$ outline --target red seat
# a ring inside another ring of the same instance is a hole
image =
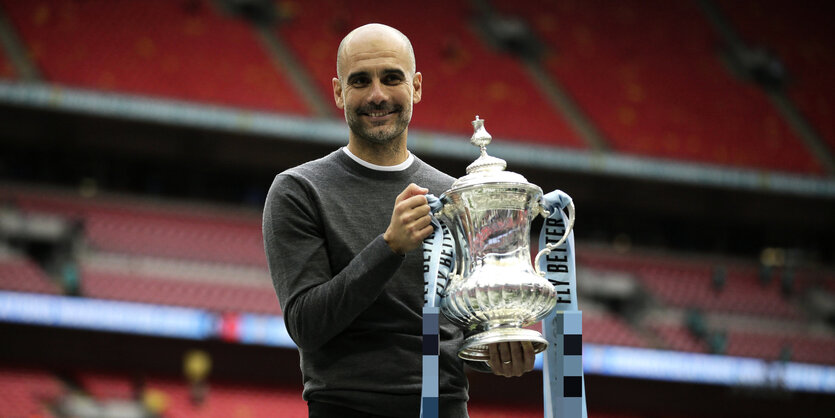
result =
[[[795,362],[835,364],[835,336],[816,336],[785,332],[775,332],[769,333],[738,330],[728,330],[728,347],[727,354],[732,355],[762,358],[771,361],[780,360],[786,350],[787,359]]]
[[[587,311],[583,313],[583,342],[597,344],[617,345],[637,347],[648,347],[649,345],[625,321],[616,316],[607,313]],[[529,328],[542,332],[542,322],[539,322]]]
[[[776,280],[764,286],[757,278],[756,263],[744,264],[737,263],[727,269],[725,286],[720,290],[714,289],[712,281],[712,267],[723,264],[723,260],[690,259],[668,255],[643,255],[637,254],[621,255],[597,251],[586,251],[578,255],[578,261],[591,267],[606,270],[614,270],[633,274],[658,301],[673,307],[684,308],[698,308],[706,310],[795,319],[800,317],[800,312],[781,292],[780,285]]]
[[[106,1],[49,0],[34,2],[2,0],[2,6],[46,80],[64,85],[171,98],[296,114],[309,114],[308,110],[293,86],[273,64],[254,33],[253,27],[241,19],[219,14],[210,1],[173,2],[164,0],[122,1],[115,7]]]
[[[174,277],[154,276],[108,271],[84,267],[82,271],[82,294],[88,297],[146,303],[192,307],[222,312],[247,312],[280,315],[281,311],[275,292],[266,276],[263,286],[233,284],[234,277],[225,283],[220,283],[197,280],[184,280]]]
[[[239,212],[219,214],[203,210],[199,206],[175,207],[147,202],[138,204],[134,201],[107,200],[92,200],[55,196],[42,196],[35,193],[21,193],[10,191],[0,194],[9,196],[24,213],[48,213],[84,221],[85,233],[89,245],[99,251],[205,261],[219,263],[243,264],[255,266],[266,267],[266,259],[263,248],[260,221],[260,214],[254,212],[244,213]]]
[[[32,261],[26,258],[10,257],[4,257],[0,259],[0,290],[52,294],[60,294],[61,290],[60,286],[49,278],[41,268]]]
[[[678,351],[695,352],[703,353],[707,352],[707,348],[704,342],[695,337],[683,325],[667,324],[653,324],[648,327],[665,342],[666,348]]]
[[[43,417],[52,416],[48,405],[57,398],[61,391],[61,386],[58,380],[45,371],[41,370],[15,367],[0,366],[0,409],[2,416],[15,417]]]

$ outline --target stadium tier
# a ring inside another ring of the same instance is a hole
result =
[[[281,310],[270,281],[265,271],[261,285],[253,284],[234,284],[235,277],[229,277],[227,283],[210,282],[199,279],[185,279],[174,277],[154,276],[125,272],[100,270],[93,267],[82,267],[82,294],[86,297],[198,308],[221,312],[244,312],[280,315]]]
[[[56,399],[63,390],[59,381],[47,371],[38,369],[12,367],[0,365],[0,410],[3,417],[44,417],[51,416],[48,412],[48,403]]]
[[[829,335],[804,334],[796,331],[804,328],[805,324],[800,321],[783,327],[769,330],[753,330],[718,324],[711,324],[709,333],[721,340],[712,348],[709,339],[699,338],[686,325],[667,323],[653,323],[648,326],[669,348],[678,351],[702,353],[718,353],[734,356],[758,358],[770,361],[788,361],[818,364],[835,364],[835,353],[832,349],[835,345],[835,338]]]
[[[828,142],[831,150],[835,152],[835,124],[832,119],[835,114],[835,79],[830,76],[835,65],[835,49],[833,45],[835,30],[828,17],[835,13],[835,7],[829,2],[812,2],[799,7],[790,3],[777,0],[761,1],[724,1],[718,1],[721,11],[727,15],[749,47],[773,53],[783,63],[788,74],[787,91],[806,117],[811,120],[821,136]]]
[[[62,385],[60,379],[48,371],[0,367],[0,404],[5,416],[36,417],[49,417],[48,408],[56,408],[63,403],[67,406],[70,392],[78,399],[83,399],[87,411],[104,411],[111,402],[135,402],[157,412],[158,416],[165,418],[186,417],[202,418],[265,417],[302,418],[307,416],[307,405],[299,395],[300,388],[285,386],[249,384],[209,380],[207,395],[202,402],[193,401],[191,388],[184,378],[149,376],[139,379],[135,376],[116,373],[84,370],[70,373],[75,387],[71,389]],[[481,402],[471,402],[468,413],[473,418],[538,418],[542,416],[542,406],[537,404],[496,404]],[[589,418],[637,418],[638,415],[589,411]],[[655,415],[660,418],[670,415]]]
[[[1,45],[0,47],[0,79],[14,79],[16,75],[16,72],[10,60],[6,55]]]
[[[835,364],[835,338],[828,336],[814,336],[758,332],[739,330],[728,330],[727,335],[727,354],[738,356],[761,358],[774,361],[782,359],[806,363]]]
[[[37,264],[27,257],[8,254],[0,254],[0,289],[23,292],[51,294],[62,294],[61,287],[49,278]]]
[[[824,170],[758,85],[735,76],[722,60],[723,43],[694,2],[623,2],[608,8],[602,1],[520,2],[501,0],[492,4],[507,16],[522,16],[548,48],[543,65],[602,133],[614,152],[730,166],[823,175]],[[104,2],[59,0],[24,2],[2,0],[0,4],[45,80],[63,85],[172,98],[299,115],[312,114],[295,87],[256,34],[255,25],[220,11],[215,3],[200,0],[185,2],[126,2],[117,8],[103,6]],[[331,105],[336,46],[349,29],[366,22],[384,22],[402,29],[413,41],[425,94],[414,115],[414,128],[467,135],[475,113],[487,120],[495,137],[572,148],[586,148],[586,144],[547,97],[520,60],[493,47],[479,30],[480,11],[469,1],[431,2],[402,13],[407,4],[381,8],[371,3],[315,0],[305,2],[275,1],[278,19],[272,34],[295,54],[325,104]],[[746,36],[774,48],[785,61],[791,80],[789,94],[823,137],[833,144],[835,140],[830,93],[835,87],[826,75],[833,62],[826,24],[814,18],[825,14],[770,2],[766,4],[730,2],[729,13]],[[791,16],[810,25],[778,25],[760,16]],[[10,63],[0,56],[0,78],[14,76]],[[342,114],[333,106],[333,118]]]
[[[546,3],[502,0],[494,2],[503,13],[523,16],[552,50],[545,64],[609,140],[614,150],[619,152],[726,165],[811,173],[822,173],[820,166],[758,87],[734,77],[719,59],[721,43],[694,2],[644,1],[627,1],[612,5],[604,1],[555,1]]]
[[[649,328],[665,345],[668,348],[672,350],[690,352],[705,353],[708,351],[705,341],[697,337],[683,325],[679,324],[651,324]]]
[[[23,212],[59,215],[83,222],[87,241],[92,248],[100,251],[181,259],[188,259],[222,263],[242,264],[267,267],[262,243],[259,214],[216,214],[203,212],[198,205],[174,209],[166,205],[156,206],[147,203],[136,205],[136,201],[65,198],[55,194],[21,193],[0,190],[0,195],[12,202]]]
[[[300,2],[279,2],[279,9],[286,3],[293,6],[284,6],[287,15],[278,32],[307,67],[325,98],[332,98],[331,80],[336,72],[334,63],[339,42],[351,28],[370,22],[380,22],[396,27],[409,36],[416,54],[417,68],[423,75],[423,100],[415,108],[413,126],[431,130],[467,135],[473,134],[470,122],[477,114],[488,122],[489,132],[497,138],[531,141],[557,146],[584,147],[582,141],[568,126],[563,118],[546,99],[519,62],[512,57],[490,49],[479,39],[471,22],[475,12],[469,1],[426,2],[419,5],[395,1],[387,7],[379,7],[379,3],[365,0],[345,3],[337,0],[315,0]]]
[[[648,348],[653,346],[643,338],[625,321],[617,316],[604,312],[600,312],[593,310],[583,310],[583,341],[589,343],[596,344],[615,345]],[[542,324],[539,322],[529,328],[542,332]]]
[[[599,252],[591,250],[578,253],[578,262],[595,269],[628,272],[640,281],[653,296],[668,305],[681,308],[698,308],[714,311],[786,318],[798,318],[800,314],[783,293],[779,281],[775,280],[768,283],[762,283],[757,275],[755,263],[737,263],[726,269],[720,260],[709,259],[693,260],[667,255],[621,255],[611,251]]]
[[[221,15],[209,1],[176,2],[161,0],[120,2],[119,7],[113,7],[106,1],[89,1],[55,0],[32,2],[4,0],[0,4],[28,49],[31,57],[46,80],[63,85],[171,98],[303,115],[310,113],[292,85],[272,62],[257,38],[252,26],[240,19]]]

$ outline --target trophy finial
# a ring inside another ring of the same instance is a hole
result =
[[[478,172],[491,171],[503,171],[506,167],[506,163],[504,160],[487,155],[486,147],[492,140],[492,136],[488,133],[484,127],[484,119],[480,119],[477,114],[475,119],[472,123],[474,129],[474,133],[469,141],[474,145],[480,147],[481,154],[479,158],[467,167],[467,174]]]
[[[478,146],[483,149],[491,142],[492,136],[488,133],[484,127],[484,119],[480,119],[478,115],[476,115],[475,120],[471,122],[474,129],[474,133],[471,138],[470,141],[472,144]]]

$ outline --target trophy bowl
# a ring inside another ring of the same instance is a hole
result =
[[[530,224],[536,216],[549,213],[543,207],[541,188],[528,182],[523,176],[504,170],[506,164],[503,160],[487,155],[485,147],[491,140],[483,126],[483,121],[477,117],[473,123],[475,132],[470,142],[481,147],[481,156],[467,168],[467,175],[455,181],[450,189],[440,196],[443,205],[436,215],[449,229],[454,239],[456,262],[441,303],[441,312],[452,322],[464,329],[467,336],[458,354],[463,359],[485,361],[489,360],[488,345],[501,342],[530,341],[536,353],[546,350],[548,343],[538,331],[523,328],[542,319],[556,306],[556,290],[531,264],[530,241]]]

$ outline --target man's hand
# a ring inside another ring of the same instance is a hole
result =
[[[433,229],[431,224],[430,209],[424,194],[428,193],[428,189],[420,187],[412,183],[397,196],[390,224],[382,237],[393,251],[402,255],[420,245],[424,239],[432,233]]]
[[[492,369],[494,374],[507,377],[517,377],[533,369],[535,357],[532,343],[528,341],[520,342],[506,342],[490,344],[488,348],[490,356],[488,363]]]

